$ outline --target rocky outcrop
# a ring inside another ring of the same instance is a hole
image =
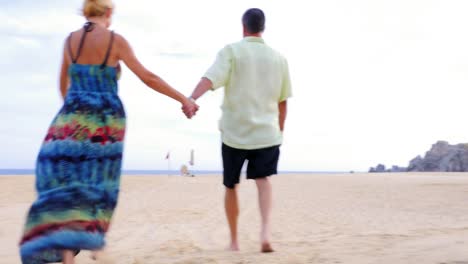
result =
[[[387,169],[386,169],[385,165],[381,164],[378,164],[375,168],[373,167],[370,168],[369,172],[375,173],[392,172],[403,172],[407,171],[407,169],[403,167],[401,167],[394,165],[391,168]]]
[[[373,167],[370,168],[369,172],[376,173],[386,172],[386,170],[385,165],[381,164],[378,164],[375,168]]]
[[[451,145],[445,141],[439,141],[431,147],[431,148],[425,155],[423,159],[419,156],[410,161],[407,171],[426,171],[455,172],[463,172],[468,171],[468,144],[463,144]]]
[[[393,165],[391,169],[388,170],[388,172],[406,172],[407,170],[407,168],[405,167],[401,167],[394,165]]]
[[[451,145],[445,141],[439,141],[432,145],[431,149],[425,153],[424,157],[418,156],[411,160],[407,168],[395,166],[386,170],[384,165],[380,164],[375,168],[370,168],[369,172],[402,172],[406,171],[413,172],[468,172],[468,144],[463,144]]]

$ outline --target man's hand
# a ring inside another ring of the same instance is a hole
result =
[[[190,119],[191,118],[195,115],[199,108],[200,107],[196,104],[194,99],[192,98],[186,98],[188,99],[184,101],[182,108],[183,113],[187,116],[186,117]]]

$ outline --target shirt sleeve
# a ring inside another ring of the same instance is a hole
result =
[[[292,96],[292,92],[291,83],[290,77],[288,64],[286,59],[285,58],[283,63],[284,67],[283,68],[281,92],[280,96],[279,101],[280,102],[287,100],[288,98]]]
[[[213,85],[211,89],[214,90],[224,86],[227,84],[231,70],[231,53],[228,45],[218,52],[215,62],[213,64],[207,71],[203,76],[211,81]]]

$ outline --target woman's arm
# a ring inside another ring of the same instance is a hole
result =
[[[198,107],[197,105],[187,98],[181,93],[173,88],[171,86],[158,76],[145,68],[139,61],[136,57],[131,47],[127,41],[120,35],[116,34],[116,42],[118,46],[118,55],[119,59],[123,61],[130,70],[139,77],[139,79],[143,82],[149,87],[156,91],[165,95],[181,103],[183,107],[184,112],[189,118],[194,115]]]

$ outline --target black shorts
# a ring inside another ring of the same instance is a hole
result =
[[[223,184],[228,188],[234,188],[240,181],[240,174],[245,160],[248,160],[247,173],[247,179],[253,179],[262,178],[277,174],[277,168],[280,152],[280,145],[265,148],[248,150],[233,148],[222,143],[223,173]]]

